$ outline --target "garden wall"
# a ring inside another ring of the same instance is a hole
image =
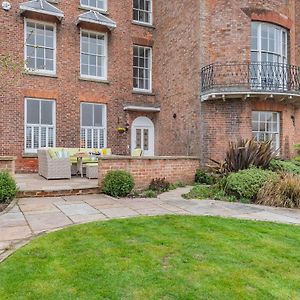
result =
[[[0,156],[0,171],[4,171],[3,170],[7,171],[11,174],[14,175],[15,173],[15,163],[16,157],[6,156]]]
[[[180,156],[164,157],[139,157],[117,156],[111,156],[109,157],[104,157],[99,159],[99,187],[101,188],[103,178],[104,178],[108,171],[113,170],[125,170],[129,172],[133,175],[135,182],[135,189],[147,189],[152,179],[157,178],[164,178],[171,183],[182,182],[188,184],[194,183],[196,169],[200,167],[200,161],[198,157],[184,157]]]

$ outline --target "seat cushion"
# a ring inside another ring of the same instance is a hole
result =
[[[97,167],[98,165],[98,163],[87,163],[86,166],[91,167]]]

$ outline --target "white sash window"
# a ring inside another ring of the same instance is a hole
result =
[[[25,100],[25,152],[33,153],[37,152],[37,149],[45,147],[55,147],[55,101],[51,100],[34,99],[29,98]]]

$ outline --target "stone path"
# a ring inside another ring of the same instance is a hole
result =
[[[157,199],[116,199],[100,194],[93,195],[71,196],[47,198],[29,198],[19,199],[18,204],[13,207],[8,213],[0,215],[0,261],[17,248],[36,236],[43,233],[59,229],[73,224],[77,224],[100,220],[106,220],[116,218],[123,218],[139,216],[150,216],[170,214],[207,215],[229,217],[254,220],[269,221],[292,224],[300,224],[300,210],[285,209],[225,202],[209,200],[184,200],[181,195],[189,191],[189,188],[181,188],[163,194]]]

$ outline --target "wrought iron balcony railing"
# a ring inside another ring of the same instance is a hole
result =
[[[201,73],[201,89],[202,93],[224,91],[236,92],[243,91],[250,91],[274,93],[291,93],[300,94],[300,67],[286,64],[261,62],[262,63],[252,63],[236,64],[232,63],[228,64],[211,64],[202,68]]]

